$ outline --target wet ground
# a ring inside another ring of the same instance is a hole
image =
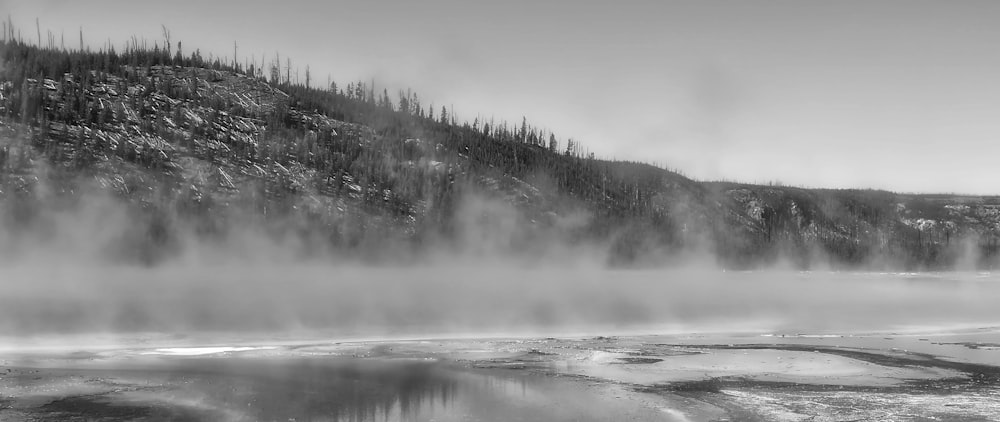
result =
[[[4,352],[0,359],[0,421],[61,421],[182,420],[195,421],[317,421],[501,421],[516,420],[575,421],[646,420],[703,421],[849,421],[1000,420],[1000,328],[976,328],[843,335],[832,333],[813,335],[790,333],[721,334],[617,337],[276,342],[246,341],[207,345],[176,339],[148,339],[115,347],[80,350],[60,348]]]

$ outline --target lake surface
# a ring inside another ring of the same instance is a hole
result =
[[[567,421],[602,421],[628,417],[634,420],[662,420],[660,411],[609,395],[604,390],[543,376],[499,370],[477,370],[430,360],[412,359],[368,359],[349,357],[214,357],[208,358],[164,358],[140,362],[123,360],[73,369],[45,369],[7,375],[7,381],[0,380],[9,402],[0,416],[12,419],[77,420],[305,421],[505,421],[528,420]]]
[[[447,267],[393,269],[264,266],[233,268],[86,268],[75,270],[2,269],[4,293],[0,298],[0,419],[7,420],[380,421],[633,420],[917,420],[905,415],[929,415],[944,420],[989,420],[1000,415],[1000,278],[990,274],[911,274],[689,271],[618,271]]]

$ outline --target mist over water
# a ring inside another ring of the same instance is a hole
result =
[[[496,264],[378,268],[350,265],[258,265],[247,263],[214,266],[108,267],[25,267],[2,270],[4,294],[0,300],[0,332],[6,335],[163,332],[168,333],[222,332],[256,334],[300,332],[326,336],[387,336],[524,334],[551,335],[574,333],[612,334],[629,332],[768,331],[794,332],[898,329],[906,326],[992,323],[998,321],[994,300],[1000,292],[1000,285],[994,278],[978,279],[944,276],[921,278],[905,275],[768,272],[726,273],[710,270],[676,270],[620,271],[543,268],[526,269]]]
[[[544,247],[527,254],[511,249],[524,234],[516,213],[479,197],[459,210],[468,210],[455,243],[427,246],[418,259],[379,260],[377,264],[327,251],[294,232],[275,232],[254,224],[232,223],[223,236],[204,238],[179,223],[173,255],[150,266],[131,261],[149,227],[118,200],[94,193],[67,205],[48,200],[28,226],[5,225],[0,233],[0,335],[17,337],[98,333],[223,333],[267,336],[273,334],[332,337],[376,337],[613,334],[718,331],[783,332],[878,331],[918,326],[965,325],[983,326],[1000,322],[995,306],[1000,284],[994,275],[968,273],[898,274],[777,271],[728,272],[715,267],[708,255],[692,255],[687,259],[672,259],[670,268],[610,269],[599,245],[574,245],[554,236],[539,241]]]
[[[457,206],[453,233],[413,246],[385,240],[380,250],[343,251],[317,240],[323,233],[304,231],[293,222],[219,213],[220,228],[207,234],[181,215],[156,216],[127,199],[84,189],[79,194],[49,196],[42,190],[21,209],[17,200],[0,204],[0,354],[44,366],[45,376],[22,372],[9,378],[7,389],[34,401],[25,391],[60,391],[64,397],[33,409],[41,414],[174,415],[202,415],[207,420],[308,419],[321,414],[337,420],[617,420],[632,414],[635,420],[660,420],[665,413],[686,421],[680,402],[667,399],[665,408],[626,386],[648,358],[654,371],[679,364],[679,373],[709,378],[740,365],[755,366],[761,356],[817,354],[769,349],[726,364],[729,355],[720,352],[698,367],[671,348],[670,357],[642,356],[623,362],[591,347],[618,348],[631,339],[591,338],[573,347],[571,340],[545,341],[547,350],[522,349],[536,344],[530,341],[423,341],[444,338],[616,336],[646,334],[724,334],[671,337],[677,341],[758,341],[760,334],[848,335],[908,331],[924,332],[1000,326],[1000,277],[986,273],[915,273],[801,272],[785,267],[752,271],[728,271],[718,267],[710,251],[663,256],[662,264],[635,268],[609,267],[607,245],[574,242],[566,234],[588,217],[577,214],[561,223],[565,231],[536,229],[511,204],[474,194]],[[459,357],[480,355],[478,362],[491,362],[492,353],[518,353],[510,362],[547,357],[534,363],[584,377],[579,384],[505,366],[468,367]],[[995,362],[989,351],[953,345],[955,357]],[[793,377],[811,369],[827,353],[786,367]],[[392,352],[394,346],[435,344],[437,352]],[[889,338],[880,335],[832,341],[857,345]],[[44,365],[84,365],[84,372],[60,372]],[[771,371],[779,366],[763,364],[736,371]],[[422,340],[393,345],[364,340]],[[366,347],[330,352],[353,341]],[[926,338],[891,343],[901,349]],[[437,359],[454,346],[453,362]],[[865,361],[844,370],[868,372]],[[230,353],[246,353],[253,358],[239,359]],[[651,255],[643,263],[658,263]]]

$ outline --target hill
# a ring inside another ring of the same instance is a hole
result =
[[[187,238],[223,239],[242,227],[252,226],[271,236],[300,238],[310,251],[371,259],[420,258],[439,250],[491,256],[510,255],[539,260],[581,250],[596,251],[611,265],[663,265],[707,256],[726,267],[745,268],[782,263],[798,267],[929,269],[988,267],[996,266],[1000,231],[1000,197],[901,194],[868,190],[831,190],[695,181],[674,172],[641,163],[602,160],[584,154],[573,140],[564,142],[524,121],[519,125],[489,121],[457,122],[454,110],[424,108],[415,92],[399,92],[396,99],[364,82],[318,87],[293,82],[273,65],[268,69],[205,60],[197,53],[186,56],[134,45],[124,51],[66,51],[7,40],[0,45],[0,193],[3,224],[10,240],[48,225],[47,210],[75,208],[92,196],[110,197],[128,210],[127,228],[101,243],[108,256],[152,264],[180,253]]]

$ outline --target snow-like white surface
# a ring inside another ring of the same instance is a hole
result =
[[[230,352],[240,352],[258,350],[271,350],[277,348],[272,346],[256,347],[242,347],[220,346],[218,347],[187,347],[165,348],[159,348],[154,350],[140,353],[144,355],[158,355],[181,356],[194,356],[216,354]]]

